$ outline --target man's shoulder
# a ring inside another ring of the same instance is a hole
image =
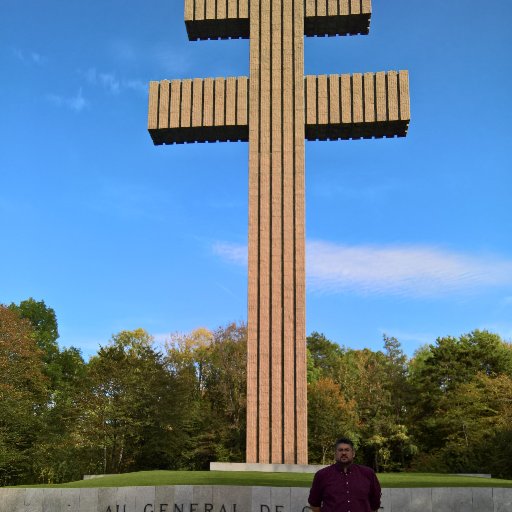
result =
[[[337,467],[336,463],[329,465],[324,467],[317,471],[319,472],[316,473],[325,472],[323,473],[328,472],[335,471]]]
[[[336,471],[336,464],[331,464],[320,469],[316,472],[315,476],[323,477],[334,471]]]

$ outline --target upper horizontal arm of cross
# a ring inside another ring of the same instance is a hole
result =
[[[249,0],[185,0],[185,19],[188,35],[190,40],[206,39],[249,38]],[[306,36],[345,35],[368,34],[371,14],[371,0],[304,0],[304,32]]]

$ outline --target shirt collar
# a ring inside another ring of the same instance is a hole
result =
[[[338,462],[336,462],[335,465],[336,470],[341,473],[344,472],[342,464]],[[352,472],[353,464],[352,462],[347,468],[347,474],[351,473]]]

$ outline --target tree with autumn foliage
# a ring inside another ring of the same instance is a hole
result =
[[[333,442],[342,435],[350,438],[355,442],[359,441],[359,420],[357,410],[357,405],[354,400],[347,400],[339,387],[332,379],[322,378],[308,384],[308,439],[309,459],[310,463],[325,464],[333,463]]]
[[[166,345],[166,362],[168,370],[175,378],[175,394],[180,397],[181,411],[174,433],[176,457],[176,466],[180,468],[208,469],[210,461],[241,461],[245,456],[246,353],[247,333],[245,325],[230,324],[213,331],[202,328],[197,329],[188,334],[173,334]]]
[[[31,455],[34,447],[45,428],[43,419],[48,399],[48,380],[44,373],[43,352],[38,348],[30,322],[21,318],[17,312],[0,305],[0,486],[30,481],[33,476],[32,459]]]

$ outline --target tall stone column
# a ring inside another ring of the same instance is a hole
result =
[[[155,144],[249,140],[249,223],[247,435],[247,463],[307,464],[307,399],[306,394],[304,140],[322,140],[406,136],[410,120],[408,71],[304,77],[303,34],[311,36],[368,34],[372,0],[185,0],[185,20],[189,39],[250,37],[250,77],[165,80],[150,83],[148,129]]]
[[[252,0],[250,4],[249,187],[249,262],[248,301],[247,462],[299,464],[307,464],[307,413],[305,325],[305,269],[304,118],[304,0]]]

